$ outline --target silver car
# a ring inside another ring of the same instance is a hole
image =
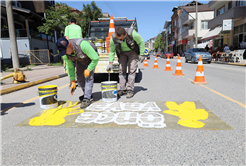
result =
[[[202,48],[190,48],[185,54],[185,62],[187,63],[189,61],[194,62],[192,63],[200,61],[199,60],[200,55],[202,55],[202,60],[206,62],[211,63],[212,57],[210,53],[209,52],[208,53],[206,49]]]

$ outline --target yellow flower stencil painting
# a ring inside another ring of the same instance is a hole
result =
[[[72,105],[72,102],[68,101],[69,105],[70,106],[66,107],[65,108],[66,104],[63,108],[62,105],[57,108],[50,109],[46,110],[38,117],[33,118],[29,121],[29,125],[34,126],[41,126],[46,125],[55,126],[63,124],[65,121],[65,117],[69,115],[79,114],[85,111],[78,108],[70,108],[75,106],[79,103],[77,102]],[[81,110],[78,110],[79,109]]]
[[[198,120],[204,120],[208,118],[208,113],[204,110],[206,109],[196,109],[196,106],[194,102],[189,102],[187,101],[183,103],[178,105],[177,103],[173,102],[166,102],[166,106],[170,109],[162,112],[176,116],[178,116],[180,119],[177,124],[179,124],[186,127],[195,128],[201,128],[206,124]]]

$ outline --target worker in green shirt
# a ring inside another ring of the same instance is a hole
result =
[[[128,95],[125,97],[130,98],[134,96],[134,86],[137,68],[138,68],[138,61],[143,62],[145,58],[144,53],[145,48],[145,44],[143,38],[132,28],[128,28],[118,27],[111,37],[110,42],[109,61],[109,65],[108,65],[106,70],[109,71],[112,69],[114,58],[115,52],[115,50],[118,57],[119,65],[119,84],[120,90],[116,91],[119,96]],[[128,66],[128,83],[126,83],[126,72]]]
[[[94,71],[97,64],[99,60],[99,57],[97,51],[97,47],[92,43],[87,41],[82,38],[77,38],[68,40],[64,37],[58,39],[56,45],[59,50],[59,53],[61,57],[62,55],[66,63],[66,70],[67,68],[69,79],[70,77],[71,85],[70,90],[72,95],[76,88],[75,75],[75,71],[74,67],[73,62],[75,63],[77,79],[77,81],[84,93],[85,94],[79,98],[83,101],[82,102],[80,108],[85,108],[91,104],[91,99],[94,80]],[[74,54],[76,56],[71,56]]]
[[[75,18],[71,18],[70,23],[70,25],[66,26],[65,31],[64,37],[65,36],[67,40],[72,39],[78,38],[82,38],[82,30],[80,26],[78,25],[77,24],[76,20]]]

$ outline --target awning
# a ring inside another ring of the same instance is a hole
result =
[[[216,37],[218,37],[218,35],[221,31],[222,30],[222,26],[217,26],[219,27],[216,27],[212,29],[209,30],[208,33],[205,34],[204,37],[201,38],[201,40],[208,40],[212,39]]]

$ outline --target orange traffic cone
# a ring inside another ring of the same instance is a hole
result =
[[[163,71],[172,71],[171,68],[170,64],[169,55],[167,58],[166,69]]]
[[[115,27],[113,18],[112,13],[110,19],[109,30],[108,37],[106,39],[106,43],[107,53],[109,53],[110,47],[110,39],[112,35],[115,31]]]
[[[175,74],[172,75],[178,76],[182,76],[185,74],[182,74],[181,62],[180,57],[178,54],[178,59],[176,69]]]
[[[155,56],[155,59],[153,68],[159,69],[157,61],[157,56]]]
[[[111,13],[110,21],[109,30],[108,36],[110,39],[111,35],[115,32],[115,27],[113,17]]]
[[[147,58],[145,56],[144,66],[142,67],[149,67],[148,63],[147,62]]]
[[[207,84],[209,83],[205,82],[204,72],[203,67],[202,56],[200,55],[198,64],[196,72],[196,75],[194,81],[191,81],[192,83],[197,84]]]

